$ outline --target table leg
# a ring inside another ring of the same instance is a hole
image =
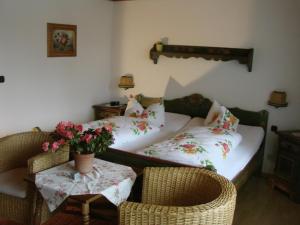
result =
[[[81,211],[82,215],[82,224],[85,225],[89,225],[89,215],[90,211],[89,207],[89,203],[83,203],[82,206],[82,213]]]

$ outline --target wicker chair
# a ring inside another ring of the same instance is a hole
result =
[[[119,208],[119,225],[171,225],[177,224],[180,225],[188,225],[192,224],[203,225],[231,225],[233,220],[236,200],[236,190],[233,184],[229,181],[213,172],[197,168],[157,168],[145,168],[144,173],[142,195],[142,203],[128,202],[123,202]]]
[[[69,157],[69,149],[67,146],[55,153],[41,153],[41,144],[45,141],[50,140],[49,133],[43,132],[24,132],[0,138],[0,174],[7,171],[10,171],[16,168],[21,168],[28,167],[28,174],[34,174],[38,172],[62,163],[68,161]],[[45,221],[50,214],[46,204],[41,199],[38,192],[35,187],[34,184],[29,182],[25,190],[26,196],[25,198],[16,197],[11,195],[0,193],[0,217],[10,219],[27,225],[32,224],[39,224],[39,222]]]

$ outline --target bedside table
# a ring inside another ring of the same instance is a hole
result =
[[[277,157],[274,176],[272,180],[272,187],[276,187],[289,194],[290,198],[296,202],[300,202],[300,130],[288,131],[279,131],[275,130],[279,138],[278,152]]]
[[[104,104],[100,104],[91,106],[95,109],[94,110],[95,120],[98,120],[114,116],[120,116],[124,115],[125,110],[127,105],[126,104],[122,104],[115,106],[111,106],[110,103],[106,103]]]

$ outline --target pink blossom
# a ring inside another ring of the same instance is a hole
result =
[[[83,141],[87,142],[85,143],[90,143],[91,139],[92,141],[93,135],[89,134],[85,134],[83,138]]]
[[[59,145],[64,145],[66,141],[63,139],[61,139],[58,141]]]
[[[71,132],[70,129],[73,129],[75,125],[72,122],[68,121],[61,121],[61,123],[60,121],[56,127],[56,133],[64,137],[66,137],[70,139],[74,137],[72,136],[67,132]]]
[[[111,124],[106,124],[104,127],[107,131],[111,133],[113,128]]]
[[[42,149],[45,153],[46,152],[50,149],[49,148],[50,143],[48,142],[44,142],[42,145]]]
[[[59,148],[60,144],[57,142],[53,142],[52,145],[52,149],[51,147],[52,151],[53,152],[54,152]]]
[[[65,133],[65,137],[69,139],[71,139],[75,136],[74,135],[71,131],[66,131]]]
[[[81,132],[82,132],[83,128],[83,127],[80,123],[79,125],[75,125],[74,127],[76,131]]]
[[[100,128],[97,128],[95,131],[96,135],[100,135],[102,131]]]

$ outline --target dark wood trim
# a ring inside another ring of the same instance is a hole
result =
[[[188,58],[192,57],[199,58],[203,58],[207,60],[213,60],[217,61],[219,60],[223,61],[236,60],[241,64],[243,64],[247,66],[249,72],[253,71],[252,70],[252,66],[254,49],[252,48],[248,49],[236,48],[214,47],[200,46],[173,45],[163,45],[163,51],[156,51],[156,44],[150,51],[150,58],[153,60],[154,64],[158,64],[158,60],[161,55],[172,58],[172,57],[181,58]]]

